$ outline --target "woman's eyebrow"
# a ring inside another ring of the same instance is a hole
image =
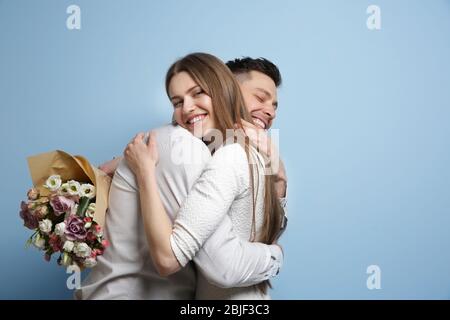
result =
[[[188,89],[185,93],[186,94],[190,92],[200,86],[196,85],[194,85],[194,86]],[[182,99],[183,98],[177,95],[170,97],[170,100],[178,99]]]

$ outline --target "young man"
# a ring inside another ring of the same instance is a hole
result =
[[[106,236],[112,244],[98,260],[98,264],[91,272],[81,288],[74,294],[77,299],[193,299],[195,295],[196,277],[194,268],[192,263],[170,277],[163,277],[158,274],[153,265],[146,244],[139,208],[137,184],[134,176],[124,161],[117,159],[100,167],[109,174],[115,173],[110,195],[110,210],[106,217]],[[237,237],[233,232],[231,219],[227,216],[193,260],[195,264],[209,282],[222,287],[236,287],[253,285],[269,279],[277,274],[282,264],[283,257],[280,246],[246,241]],[[198,139],[176,126],[168,126],[157,129],[163,139],[158,141],[160,160],[158,167],[158,184],[166,210],[173,219],[192,186],[200,176],[210,156],[207,147]],[[231,70],[235,73],[243,91],[245,102],[256,124],[245,123],[245,129],[264,131],[270,127],[276,114],[277,100],[277,87],[281,82],[281,77],[276,66],[267,60],[246,58],[233,60],[228,63]],[[202,162],[194,165],[174,165],[170,158],[172,148],[193,154],[202,154]],[[282,167],[278,173],[277,193],[283,198],[286,190],[286,176]],[[121,193],[121,198],[114,196],[118,189]],[[176,134],[180,139],[169,140]],[[268,142],[263,139],[260,144]]]

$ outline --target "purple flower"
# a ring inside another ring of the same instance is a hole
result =
[[[68,212],[74,207],[75,203],[72,199],[67,198],[63,196],[56,196],[51,198],[50,204],[52,207],[54,211],[56,216],[58,216],[64,213]]]
[[[23,201],[21,203],[21,207],[20,216],[24,221],[24,226],[32,230],[37,228],[39,223],[38,219],[32,214],[28,208],[28,204]]]
[[[66,226],[65,233],[67,239],[71,241],[82,240],[86,239],[87,232],[85,228],[84,227],[84,221],[75,215],[70,215],[66,220],[65,222]]]

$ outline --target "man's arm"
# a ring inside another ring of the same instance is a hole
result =
[[[262,243],[246,241],[238,237],[233,230],[231,218],[227,215],[221,223],[218,228],[206,242],[202,248],[193,259],[198,268],[209,282],[219,287],[227,288],[251,286],[272,278],[278,274],[283,262],[283,255],[281,247],[277,245],[267,245]]]
[[[117,169],[120,162],[123,158],[122,156],[117,156],[119,157],[114,157],[113,159],[102,164],[99,167],[97,167],[108,175],[112,177],[113,177],[115,172]]]

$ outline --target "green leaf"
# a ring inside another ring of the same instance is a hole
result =
[[[87,197],[81,197],[80,200],[77,212],[77,215],[83,218],[87,209],[89,205],[89,198]]]

